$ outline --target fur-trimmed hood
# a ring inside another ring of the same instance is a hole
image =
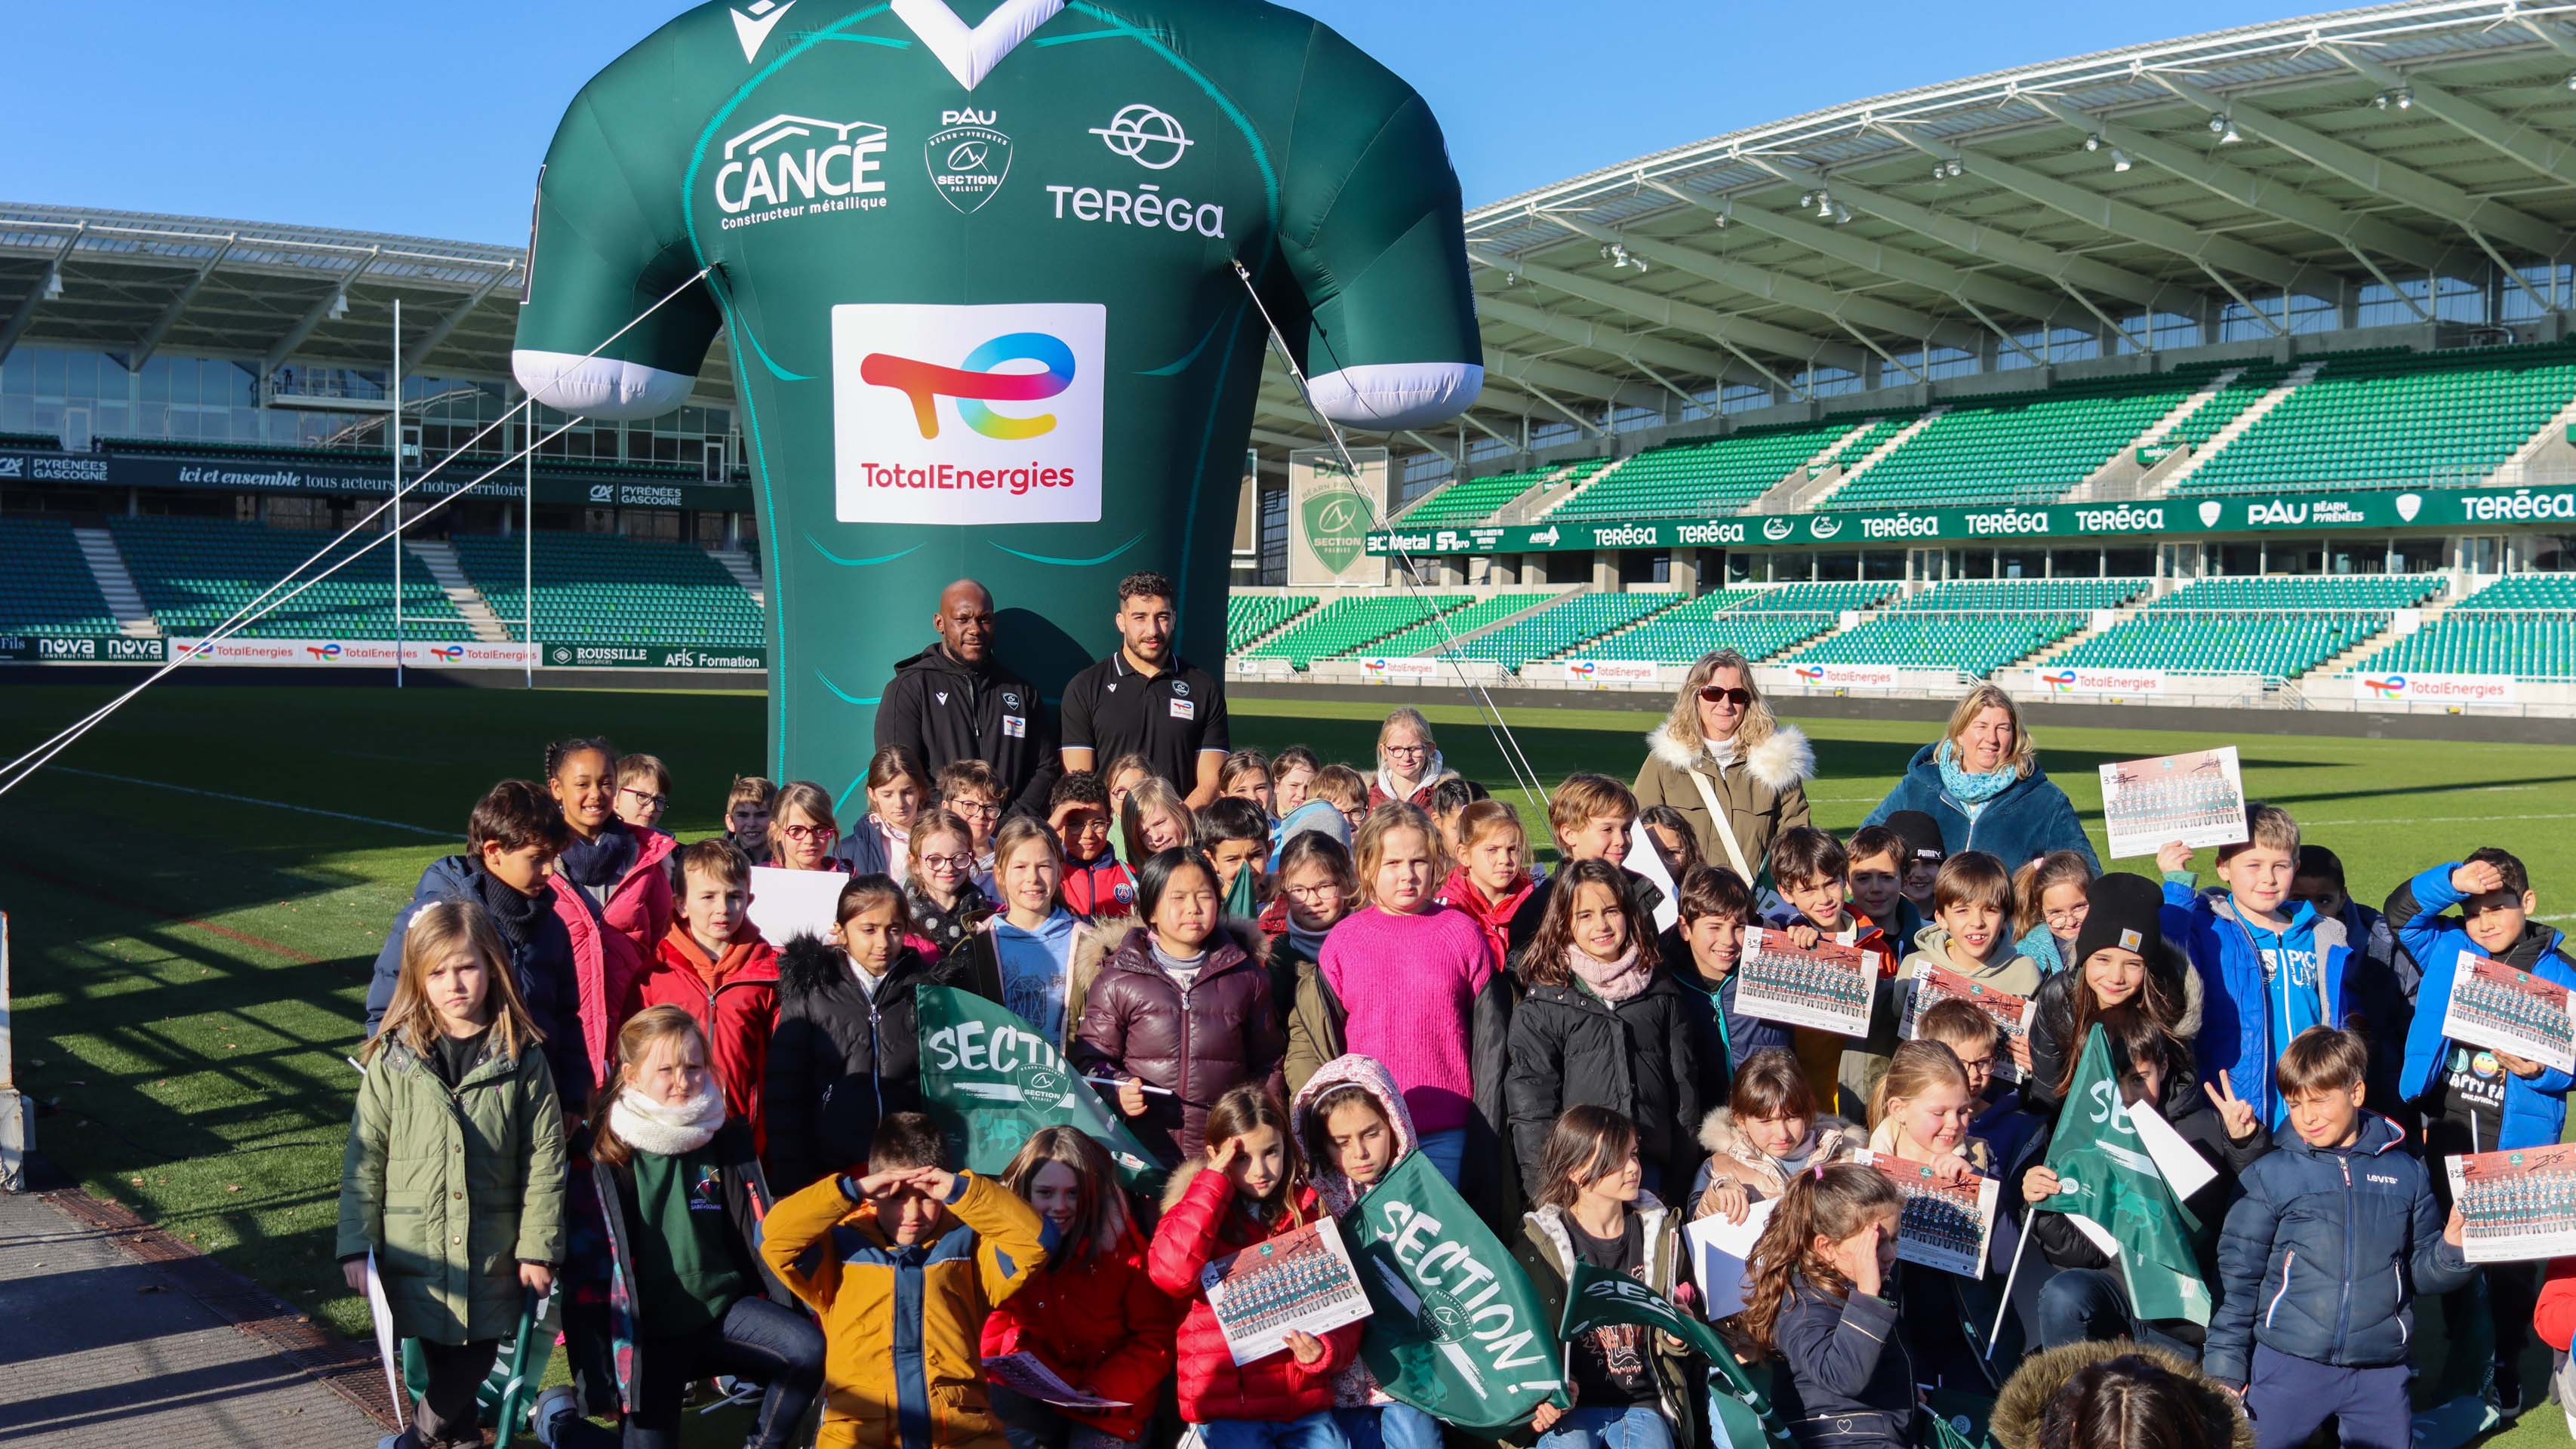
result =
[[[778,979],[781,996],[809,998],[846,987],[855,990],[845,950],[809,933],[791,937],[778,954]],[[929,968],[919,952],[908,946],[900,947],[879,988],[880,992],[909,985],[929,973]]]
[[[1991,1438],[2004,1449],[2037,1449],[2044,1412],[2071,1379],[2088,1367],[2125,1355],[2138,1355],[2179,1378],[2212,1436],[2225,1423],[2231,1449],[2252,1449],[2256,1442],[2252,1424],[2232,1395],[2193,1365],[2169,1353],[2124,1339],[2075,1343],[2029,1355],[2001,1389],[1987,1425]]]
[[[1815,758],[1811,743],[1801,730],[1785,724],[1776,726],[1772,735],[1746,753],[1741,762],[1753,779],[1776,793],[1803,783],[1814,776]],[[1676,771],[1686,772],[1708,760],[1704,748],[1696,751],[1672,736],[1669,721],[1644,736],[1654,760]]]
[[[1698,1136],[1699,1144],[1713,1155],[1755,1171],[1767,1180],[1766,1196],[1777,1197],[1786,1191],[1786,1180],[1776,1163],[1751,1142],[1733,1122],[1731,1107],[1721,1107],[1710,1110],[1702,1119]],[[1817,1148],[1811,1160],[1819,1164],[1843,1160],[1867,1145],[1867,1132],[1844,1117],[1820,1113],[1810,1125]]]

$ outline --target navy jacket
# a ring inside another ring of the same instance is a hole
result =
[[[579,979],[571,936],[550,900],[540,901],[529,939],[512,947],[512,963],[522,1001],[544,1039],[542,1049],[569,1118],[577,1115],[588,1100],[591,1076],[579,1014]],[[380,950],[366,999],[365,1034],[374,1037],[399,981],[404,943],[411,920],[421,907],[438,901],[459,900],[481,904],[485,870],[478,856],[458,853],[432,862],[419,880],[413,900],[399,912]]]
[[[2404,1132],[2386,1118],[2365,1115],[2357,1144],[2345,1149],[2314,1149],[2288,1127],[2274,1134],[2274,1149],[2243,1168],[2243,1195],[2228,1212],[2217,1249],[2221,1278],[2203,1360],[2204,1371],[2225,1384],[2248,1382],[2253,1344],[2258,1341],[2280,1353],[2334,1367],[2380,1367],[2406,1362],[2411,1345],[2413,1299],[2419,1292],[2439,1295],[2465,1285],[2472,1275],[2461,1249],[2443,1240],[2445,1218],[2434,1198],[2425,1164],[2401,1150]]]
[[[1731,1095],[1731,1078],[1737,1066],[1754,1052],[1767,1049],[1792,1049],[1792,1030],[1785,1025],[1740,1014],[1735,1007],[1737,977],[1731,972],[1714,1000],[1691,964],[1686,948],[1676,958],[1668,952],[1665,964],[1681,998],[1683,1017],[1691,1036],[1698,1070],[1699,1098],[1703,1108],[1727,1103]]]
[[[1883,1299],[1855,1292],[1841,1298],[1819,1289],[1802,1276],[1795,1277],[1775,1328],[1776,1349],[1788,1372],[1773,1376],[1773,1398],[1778,1414],[1801,1449],[1910,1449],[1916,1382],[1910,1357],[1899,1336],[1897,1309]]]
[[[2072,850],[2099,869],[2097,858],[2065,793],[2035,763],[2029,776],[2015,781],[1986,803],[1972,823],[1965,808],[1948,794],[1936,761],[1938,742],[1919,749],[1897,786],[1862,822],[1863,827],[1881,823],[1890,815],[1905,810],[1923,811],[1938,823],[1947,855],[1975,848],[1998,856],[2010,870],[2056,849]]]
[[[2423,970],[2398,1087],[2408,1102],[2426,1095],[2449,1052],[2450,1040],[2441,1033],[2461,957],[2487,954],[2470,940],[2459,920],[2441,914],[2463,898],[2450,879],[2457,862],[2434,866],[2399,887],[2387,901],[2386,920],[2396,923],[2399,940]],[[2566,1095],[2576,1078],[2550,1068],[2531,1080],[2506,1073],[2498,1150],[2557,1143],[2566,1120]],[[2564,934],[2539,922],[2528,921],[2522,938],[2503,953],[2504,963],[2564,987],[2576,988],[2576,967],[2564,950]]]

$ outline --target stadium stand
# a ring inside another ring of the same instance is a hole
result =
[[[1464,643],[1460,651],[1465,657],[1492,661],[1514,672],[1527,663],[1575,651],[1593,639],[1682,602],[1686,596],[1672,592],[1607,593],[1579,593],[1539,613]]]
[[[1961,400],[1830,496],[1825,507],[1844,508],[2050,500],[2059,497],[2106,463],[2207,380],[2214,368],[2207,363],[2147,377],[2091,383],[2063,383],[2045,390]]]
[[[2576,396],[2576,344],[2562,343],[2416,353],[2393,349],[2339,355],[2182,481],[2176,492],[2188,494],[2263,491],[2285,486],[2367,488],[2470,483],[2498,467]]]
[[[120,627],[77,546],[71,526],[53,519],[0,519],[0,633],[53,636],[116,634]]]
[[[1227,654],[1239,653],[1260,638],[1315,606],[1319,599],[1311,595],[1259,595],[1229,594],[1227,602]]]
[[[112,517],[106,524],[143,600],[165,632],[175,636],[200,636],[223,624],[331,540],[329,535],[220,520],[161,517]],[[392,550],[380,545],[366,551],[238,633],[247,638],[392,638],[397,635]],[[402,635],[416,640],[450,641],[471,639],[472,630],[415,554],[406,557],[401,595]],[[361,539],[333,549],[306,576],[311,577],[347,558],[367,541]]]
[[[1882,613],[1789,656],[1789,663],[1871,664],[1911,668],[1958,669],[1981,675],[2025,658],[2085,628],[2091,619],[2089,613],[2034,610],[1964,613],[1908,608]]]
[[[1245,658],[1289,660],[1293,668],[1302,669],[1315,660],[1355,653],[1385,638],[1470,603],[1470,596],[1451,594],[1424,596],[1411,593],[1379,594],[1332,600],[1285,631],[1252,649]]]
[[[2478,591],[2413,633],[2362,662],[2360,669],[2371,672],[2506,674],[2537,680],[2576,680],[2576,575],[2520,575],[2502,579]]]
[[[1795,584],[1766,589],[1738,588],[1698,596],[1586,651],[1598,658],[1685,664],[1717,649],[1733,649],[1752,660],[1766,659],[1838,626],[1841,610],[1865,606],[1865,600],[1883,596],[1893,585]]]
[[[1555,465],[1543,468],[1459,480],[1436,489],[1398,516],[1406,525],[1453,524],[1480,521],[1517,496],[1561,470]]]
[[[1758,591],[1740,604],[1741,609],[1753,612],[1838,612],[1875,608],[1897,593],[1903,586],[1894,582],[1865,581],[1861,582],[1806,582],[1782,584]]]
[[[2177,589],[2150,606],[2158,610],[2312,610],[2392,609],[2416,606],[2437,593],[2445,582],[2439,575],[2275,576],[2204,578]]]
[[[2254,673],[2269,678],[2294,678],[2361,644],[2391,626],[2394,609],[2416,606],[2441,588],[2438,576],[2387,575],[2383,576],[2214,578],[2195,581],[2049,661],[2054,666],[2161,670],[2186,673]]]
[[[1546,591],[1499,594],[1470,604],[1445,615],[1434,617],[1376,642],[1369,652],[1391,656],[1438,654],[1448,641],[1550,600],[1554,596]]]
[[[1606,479],[1550,512],[1549,518],[1567,521],[1735,512],[1852,430],[1858,420],[1849,416],[1821,425],[1746,430],[1721,437],[1671,444],[1639,452]]]
[[[722,566],[695,547],[605,534],[540,531],[533,542],[534,628],[539,641],[663,644],[740,649],[760,647],[763,641],[762,609]],[[522,540],[512,538],[458,537],[452,540],[459,566],[517,639],[523,614]]]
[[[1959,612],[1983,610],[2086,610],[2115,608],[2152,588],[2152,578],[2107,578],[1986,579],[1944,581],[1894,606],[1899,609]]]
[[[2292,372],[2292,364],[2265,361],[2253,363],[2189,414],[2163,439],[2164,444],[2202,447]]]

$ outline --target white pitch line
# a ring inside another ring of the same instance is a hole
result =
[[[407,823],[158,781],[69,767],[53,766],[51,772],[157,789],[406,831],[435,838],[452,840],[459,838],[455,831],[430,829]]]
[[[2478,823],[2492,821],[2528,821],[2576,819],[2576,811],[2527,814],[2488,814],[2442,817],[2384,817],[2368,819],[2328,820],[2299,820],[2300,828],[2380,825],[2407,825],[2433,823]]]

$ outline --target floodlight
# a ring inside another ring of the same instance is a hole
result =
[[[2115,172],[2125,172],[2131,169],[2131,160],[2119,148],[2115,147],[2111,150]]]
[[[60,300],[64,293],[64,287],[58,266],[48,271],[42,285],[41,298],[46,301]]]
[[[335,293],[328,307],[327,314],[328,320],[337,321],[343,319],[348,311],[348,301],[345,289]]]
[[[2242,140],[2240,135],[2229,118],[2222,118],[2224,125],[2219,138],[2221,144],[2237,144]]]
[[[1962,173],[1962,163],[1955,158],[1946,163],[1948,174],[1952,177],[1959,177]]]
[[[2374,96],[2372,104],[2377,108],[2384,111],[2388,108],[2391,100],[2390,94],[2383,91]]]
[[[2401,89],[2396,94],[2395,100],[2397,107],[2401,110],[2410,109],[2412,104],[2412,96],[2411,89]]]
[[[2096,134],[2088,134],[2083,143],[2083,149],[2088,152],[2098,151],[2102,143],[2100,135]]]
[[[1815,200],[1814,192],[1802,192],[1798,202],[1799,209],[1804,209],[1814,204]]]

